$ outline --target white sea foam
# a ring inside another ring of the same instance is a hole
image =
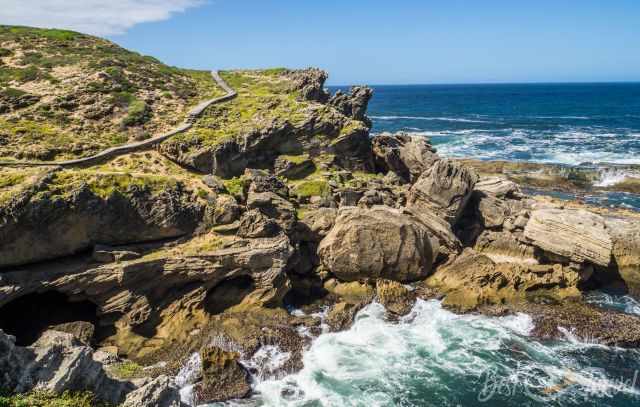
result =
[[[448,117],[437,117],[415,116],[375,116],[368,116],[374,120],[388,121],[405,120],[437,121],[455,122],[466,123],[490,123],[489,121],[483,120],[462,118]]]
[[[593,186],[606,187],[613,186],[626,180],[630,178],[640,178],[640,173],[636,171],[631,171],[627,169],[613,168],[604,168],[599,171],[599,175],[600,179]]]

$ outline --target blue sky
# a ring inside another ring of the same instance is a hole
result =
[[[153,13],[143,9],[140,0],[118,0],[121,9],[109,11],[109,26],[101,27],[100,12],[111,3],[100,0],[100,6],[68,22],[70,11],[65,13],[64,4],[85,5],[97,0],[56,0],[60,5],[57,19],[45,15],[33,25],[66,25],[95,31],[128,48],[157,57],[168,64],[197,68],[223,68],[296,67],[317,66],[330,72],[330,84],[478,83],[484,82],[597,81],[640,81],[640,0],[519,1],[478,0],[456,1],[401,0],[395,1],[359,0],[292,1],[285,0],[144,0],[154,5]],[[18,5],[49,0],[4,0]],[[138,4],[139,8],[129,13],[127,3]]]

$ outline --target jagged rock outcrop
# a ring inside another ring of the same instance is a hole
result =
[[[54,172],[49,174],[29,189],[0,207],[0,267],[20,265],[73,254],[98,244],[117,245],[176,237],[193,232],[202,220],[206,205],[198,202],[182,184],[166,184],[160,189],[155,190],[150,186],[133,182],[124,193],[112,193],[106,196],[96,192],[86,183],[71,186],[63,192],[59,191],[57,183],[64,177]]]
[[[437,161],[422,174],[410,189],[408,199],[408,207],[417,212],[430,211],[452,224],[458,220],[472,192],[478,177],[473,170],[458,163],[450,160],[441,159]]]
[[[27,392],[35,388],[44,389],[59,393],[66,390],[75,391],[91,391],[100,399],[115,404],[121,402],[127,394],[136,387],[131,383],[117,380],[109,377],[100,363],[94,361],[92,349],[76,341],[71,334],[54,331],[45,331],[37,342],[27,348],[15,346],[13,339],[0,330],[0,372],[0,385],[5,389],[19,393]]]
[[[551,260],[580,263],[589,263],[605,267],[610,264],[613,246],[604,219],[599,215],[584,210],[562,209],[546,209],[542,208],[532,212],[524,230],[523,238],[527,242],[543,250],[550,255]]]
[[[352,281],[364,278],[384,278],[396,281],[414,281],[429,275],[433,262],[437,255],[437,247],[427,229],[400,211],[388,207],[380,206],[371,209],[353,208],[341,208],[333,228],[320,243],[318,251],[323,266],[341,280]]]
[[[475,190],[485,193],[487,195],[491,195],[500,198],[521,198],[522,194],[519,186],[515,182],[499,177],[487,177],[479,180],[475,185]]]
[[[360,86],[353,86],[350,94],[345,94],[339,90],[330,98],[328,104],[334,107],[344,115],[366,123],[370,128],[371,124],[366,116],[366,112],[369,101],[373,95],[373,92],[371,88]]]
[[[286,74],[293,80],[293,87],[299,91],[304,100],[313,101],[324,103],[328,100],[329,96],[324,89],[324,85],[328,77],[327,72],[316,68],[309,68],[307,69],[290,71]]]
[[[640,294],[640,220],[636,219],[626,219],[615,217],[606,217],[605,223],[613,244],[612,255],[612,263],[610,266],[612,273],[618,274],[632,294],[636,295]]]
[[[387,133],[383,133],[372,138],[372,149],[377,170],[385,173],[391,171],[399,176],[405,182],[414,182],[429,168],[440,158],[436,154],[435,149],[432,147],[427,138],[419,136],[414,136],[404,133],[399,133],[393,134]]]

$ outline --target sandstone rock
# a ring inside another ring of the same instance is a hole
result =
[[[421,175],[409,191],[408,206],[413,212],[432,211],[453,225],[460,216],[469,198],[477,180],[477,176],[473,170],[453,161],[443,159],[437,161]]]
[[[330,208],[319,208],[319,209],[306,212],[303,218],[299,220],[296,225],[296,235],[299,240],[310,242],[320,242],[329,232],[334,226],[338,212],[336,209]]]
[[[284,234],[269,238],[246,239],[232,238],[219,247],[188,254],[178,246],[175,251],[160,251],[136,260],[97,266],[80,258],[57,263],[49,263],[13,271],[9,270],[3,272],[0,284],[0,314],[4,306],[30,293],[36,299],[43,289],[73,296],[75,301],[90,300],[96,307],[98,322],[96,326],[114,330],[113,334],[98,345],[117,345],[121,353],[136,361],[143,356],[149,358],[149,364],[155,363],[154,356],[167,357],[165,352],[180,343],[187,347],[195,340],[188,333],[206,323],[211,314],[218,313],[236,304],[277,306],[291,287],[285,270],[293,254],[293,248]],[[219,297],[220,293],[227,293],[224,301]],[[228,301],[229,293],[234,293],[234,298]]]
[[[246,397],[251,391],[248,372],[239,362],[240,354],[236,352],[229,352],[217,347],[208,347],[202,349],[200,352],[202,363],[202,369],[203,381],[196,386],[195,391],[196,404],[201,404]]]
[[[398,133],[394,134],[384,133],[377,136],[372,139],[372,148],[376,163],[376,168],[384,173],[390,171],[400,177],[405,182],[415,182],[421,174],[433,165],[439,159],[427,138],[419,136],[414,136],[404,133]]]
[[[275,176],[264,171],[250,169],[246,169],[244,173],[244,178],[249,185],[249,194],[254,193],[254,194],[259,193],[271,192],[276,194],[283,198],[289,198],[289,190],[287,185]]]
[[[289,156],[280,156],[275,160],[274,167],[274,171],[276,175],[284,177],[288,179],[294,179],[303,178],[315,170],[315,166],[312,160],[306,155],[304,155],[295,157],[295,159]]]
[[[599,215],[583,210],[563,209],[539,209],[532,212],[529,220],[524,230],[524,239],[531,244],[538,247],[553,256],[559,256],[566,261],[581,263],[586,262],[605,267],[610,264],[613,245],[603,218]]]
[[[77,341],[86,346],[90,346],[94,335],[95,329],[94,325],[88,322],[83,321],[74,322],[66,323],[55,325],[50,327],[51,330],[71,334]]]
[[[429,287],[435,288],[446,295],[443,305],[462,311],[472,310],[487,304],[501,304],[507,302],[515,303],[527,300],[536,300],[536,297],[547,298],[558,301],[570,298],[580,298],[581,294],[578,285],[583,282],[585,277],[577,270],[557,264],[553,265],[530,265],[519,263],[496,263],[486,256],[475,252],[471,249],[466,249],[460,256],[453,261],[439,268],[426,282]]]
[[[320,243],[318,251],[322,264],[338,278],[345,281],[353,281],[365,278],[385,278],[396,281],[413,281],[427,276],[431,271],[433,261],[437,255],[428,232],[424,227],[399,211],[386,207],[376,207],[372,209],[348,208],[340,209],[335,225],[331,231]]]
[[[280,228],[275,220],[269,218],[264,215],[257,209],[253,209],[246,212],[242,215],[239,228],[236,234],[241,237],[248,238],[273,237],[278,234],[280,230]]]
[[[535,247],[521,242],[516,234],[504,231],[494,231],[486,230],[478,238],[474,248],[478,253],[482,253],[497,263],[509,262],[535,264],[539,262],[536,256]]]
[[[350,328],[354,322],[354,318],[359,311],[366,306],[366,303],[360,303],[354,304],[345,302],[341,302],[332,306],[327,315],[325,322],[329,326],[330,331],[335,332],[345,330]]]
[[[394,281],[379,279],[376,283],[376,293],[378,301],[382,304],[389,313],[395,316],[403,316],[409,313],[415,304],[416,298],[415,293],[411,291],[401,284]]]
[[[566,332],[570,332],[572,336],[604,346],[630,348],[636,348],[640,346],[640,317],[612,310],[600,308],[577,301],[553,305],[547,305],[528,303],[524,303],[511,309],[516,312],[524,312],[532,316],[534,328],[530,335],[546,340],[566,340]]]
[[[500,198],[519,198],[522,194],[518,185],[514,182],[501,177],[489,177],[480,179],[475,185],[475,190]]]
[[[304,100],[315,101],[322,103],[326,102],[330,96],[324,91],[324,84],[329,75],[323,70],[312,68],[308,69],[291,71],[287,74],[294,80],[294,85],[296,89],[300,90],[301,95]]]
[[[225,186],[222,180],[214,175],[210,174],[203,176],[202,179],[203,183],[208,186],[211,190],[217,193],[221,193],[225,191]]]
[[[251,192],[250,190],[247,200],[247,209],[257,209],[268,218],[274,219],[281,228],[285,231],[291,231],[296,222],[296,212],[294,204],[273,192]]]
[[[360,86],[351,87],[351,93],[348,95],[339,90],[330,98],[328,104],[334,106],[339,111],[346,116],[351,117],[357,120],[366,122],[370,125],[366,116],[366,112],[369,100],[372,98],[373,92],[371,88]]]
[[[139,388],[129,393],[121,407],[187,407],[181,402],[180,397],[179,388],[174,384],[172,379],[164,375],[161,375],[150,381]]]
[[[239,219],[240,213],[240,207],[237,202],[232,196],[228,195],[222,195],[222,194],[217,197],[213,216],[213,220],[215,224],[220,225],[229,224]]]
[[[611,271],[619,274],[632,294],[640,294],[640,220],[607,217],[605,222],[613,243]]]
[[[101,245],[95,245],[92,255],[93,260],[100,263],[108,263],[116,261],[123,261],[135,259],[140,257],[139,253],[129,250],[121,250],[109,246]]]
[[[373,286],[364,282],[357,281],[349,282],[340,282],[336,279],[332,278],[324,282],[323,286],[326,291],[334,295],[344,302],[352,304],[367,303],[371,302],[375,295],[375,291]]]

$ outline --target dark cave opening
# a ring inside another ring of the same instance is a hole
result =
[[[214,314],[219,314],[223,312],[227,309],[242,302],[246,295],[250,294],[255,288],[254,280],[248,276],[239,276],[222,282],[211,289],[207,294],[204,305],[205,310],[209,313]]]
[[[34,343],[45,330],[52,326],[65,323],[82,321],[92,323],[98,329],[97,305],[89,301],[72,301],[67,295],[54,291],[49,292],[28,294],[11,301],[0,309],[0,328],[6,333],[16,337],[16,344],[20,346],[28,346]]]

